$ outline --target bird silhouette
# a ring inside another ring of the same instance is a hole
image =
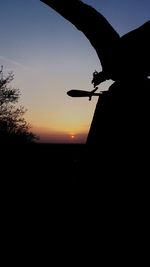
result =
[[[70,22],[87,37],[93,47],[96,51],[102,67],[102,72],[93,72],[93,78],[92,83],[96,86],[107,79],[111,79],[115,81],[128,80],[136,79],[134,77],[139,77],[144,78],[150,75],[150,55],[149,51],[150,45],[150,21],[145,22],[144,24],[122,36],[120,36],[104,16],[91,6],[79,0],[41,0],[46,4],[53,9]]]

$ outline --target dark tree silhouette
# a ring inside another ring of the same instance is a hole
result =
[[[147,78],[150,74],[150,55],[149,51],[150,47],[150,21],[145,22],[144,24],[121,37],[119,35],[105,17],[92,7],[79,0],[41,0],[46,4],[52,8],[69,21],[86,36],[97,53],[102,67],[102,72],[93,72],[93,78],[92,82],[95,87],[102,82],[108,79],[115,81],[113,85],[109,88],[108,92],[104,93],[99,98],[95,111],[93,119],[87,140],[87,144],[94,144],[102,146],[103,142],[109,149],[113,144],[112,139],[116,145],[120,141],[117,138],[136,136],[139,128],[142,128],[143,123],[139,118],[144,117],[144,121],[148,121],[147,115],[149,112],[146,113],[147,101],[149,97],[150,80]],[[129,132],[133,134],[128,135]]]
[[[16,104],[17,104],[20,97],[20,90],[15,88],[12,88],[10,84],[14,78],[14,77],[13,73],[10,73],[5,77],[4,78],[3,67],[2,65],[0,72],[0,143],[4,144],[5,143],[27,143],[34,142],[37,138],[37,136],[30,131],[30,126],[26,121],[24,117],[23,117],[26,111],[23,106],[17,107],[16,108]]]
[[[108,240],[117,240],[121,240],[124,247],[124,242],[130,246],[131,237],[134,244],[140,247],[140,243],[145,243],[144,239],[138,243],[137,239],[137,232],[141,233],[138,236],[143,236],[143,230],[144,228],[145,237],[149,229],[147,226],[149,205],[149,178],[150,174],[149,161],[150,139],[149,115],[150,113],[150,79],[148,79],[150,72],[150,21],[121,37],[119,35],[102,15],[93,8],[79,0],[41,0],[55,10],[84,33],[96,51],[102,66],[102,72],[95,72],[92,81],[94,87],[107,79],[112,79],[114,82],[106,92],[99,96],[97,104],[87,140],[85,157],[79,163],[79,167],[77,173],[78,184],[83,186],[81,191],[84,201],[80,200],[76,210],[82,207],[82,211],[79,214],[79,218],[84,211],[87,203],[88,216],[86,218],[94,218],[94,226],[91,227],[92,233],[95,226],[95,222],[98,221],[98,227],[95,228],[99,231],[99,217],[102,224],[102,228],[109,232],[108,236]],[[76,90],[72,92],[76,96]],[[134,235],[132,229],[136,229]],[[109,249],[112,250],[112,242]],[[79,92],[83,97],[83,92]],[[76,199],[79,199],[78,193]]]
[[[107,79],[111,79],[115,81],[137,77],[139,73],[143,77],[150,75],[150,52],[149,54],[150,40],[149,36],[150,34],[150,21],[148,21],[138,28],[126,34],[121,37],[119,35],[107,20],[105,17],[92,7],[86,4],[79,0],[61,0],[63,1],[55,0],[40,0],[55,10],[74,25],[78,30],[82,31],[96,51],[101,63],[102,67],[102,72],[97,76],[93,82],[95,86],[101,82]]]

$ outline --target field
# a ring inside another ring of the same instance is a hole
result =
[[[89,232],[95,236],[100,232],[104,235],[104,240],[107,232],[109,237],[113,235],[112,240],[116,240],[116,233],[120,239],[120,232],[123,239],[132,235],[134,227],[136,239],[143,220],[144,226],[147,219],[149,207],[149,178],[144,173],[144,169],[140,174],[140,165],[133,164],[129,166],[123,159],[120,154],[109,159],[107,153],[102,155],[90,147],[90,149],[83,145],[34,144],[27,146],[9,146],[1,148],[1,172],[0,181],[2,218],[5,223],[6,232],[20,236],[29,241],[32,237],[38,243],[39,238],[46,240],[48,235],[50,240],[53,234],[55,243],[63,234],[63,244],[66,239],[66,233],[73,240],[77,240],[78,244],[83,234],[86,241],[89,237]],[[140,222],[138,229],[135,228],[136,222]],[[58,239],[55,238],[58,234]]]
[[[64,201],[67,205],[76,206],[77,202],[80,207],[82,202],[91,203],[94,201],[96,206],[99,202],[98,198],[103,196],[102,195],[109,190],[108,179],[106,181],[102,173],[104,166],[100,159],[100,155],[95,156],[98,152],[87,149],[86,145],[82,144],[31,144],[33,145],[16,146],[14,145],[1,148],[1,183],[2,193],[5,199],[9,200],[10,202],[16,199],[17,205],[20,203],[32,203],[36,200],[36,206],[40,202],[46,206],[51,200],[54,206],[59,202],[60,206]]]
[[[60,144],[31,144],[33,145],[17,146],[5,146],[1,147],[1,191],[5,200],[13,201],[16,198],[17,203],[22,200],[24,202],[40,201],[48,204],[50,198],[55,202],[63,203],[66,200],[69,204],[79,203],[82,198],[87,203],[94,203],[95,207],[101,203],[103,207],[114,205],[118,205],[130,202],[135,199],[141,202],[141,195],[143,198],[148,197],[147,191],[149,187],[145,185],[148,184],[147,174],[148,166],[146,162],[142,165],[140,160],[139,164],[133,161],[132,155],[123,157],[118,153],[111,155],[107,153],[108,151],[101,153],[101,150],[95,150],[95,148],[87,148],[87,146],[83,144]]]
[[[45,190],[45,195],[52,190],[57,190],[73,192],[80,183],[82,179],[83,167],[81,164],[84,160],[85,152],[85,145],[55,144],[40,144],[36,144],[28,145],[20,145],[1,146],[1,182],[5,187],[6,191],[12,193],[13,191],[18,194],[20,190],[23,193],[28,192],[32,189],[33,194],[36,194],[38,192],[43,195]]]

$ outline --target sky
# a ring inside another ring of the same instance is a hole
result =
[[[101,64],[94,49],[84,35],[73,26],[70,22],[66,20],[55,11],[43,3],[39,0],[0,0],[0,8],[1,12],[0,19],[1,40],[0,45],[0,65],[3,65],[5,75],[11,71],[15,74],[12,86],[20,89],[21,95],[18,105],[23,105],[27,110],[24,118],[30,123],[32,132],[38,135],[40,142],[61,143],[85,143],[92,119],[98,98],[94,96],[91,102],[86,98],[72,98],[67,95],[67,90],[74,89],[93,90],[91,82],[94,70],[101,71]],[[92,6],[102,13],[121,36],[126,33],[138,27],[150,19],[150,0],[88,0],[84,0],[84,2]],[[99,87],[99,91],[107,90],[112,81],[103,82]]]

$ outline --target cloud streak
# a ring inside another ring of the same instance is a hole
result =
[[[0,59],[12,64],[17,66],[20,67],[27,69],[28,67],[16,61],[15,61],[3,56],[0,56]]]

